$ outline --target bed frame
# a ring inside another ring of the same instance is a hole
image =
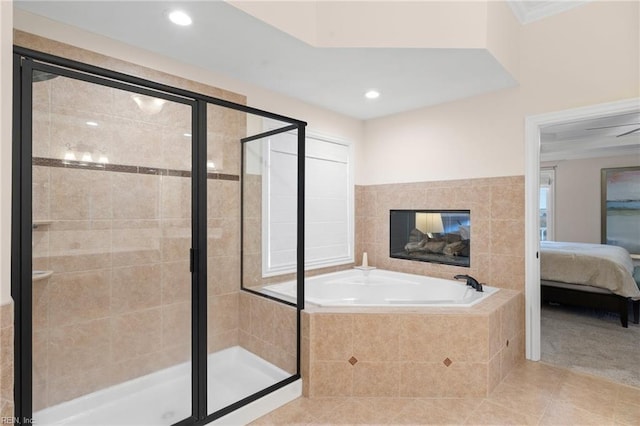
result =
[[[628,328],[628,314],[629,298],[610,293],[587,291],[570,288],[554,286],[554,282],[541,280],[541,300],[544,302],[554,302],[568,305],[600,309],[619,313],[622,327]],[[633,317],[633,322],[638,325],[640,318],[640,300],[632,301]]]

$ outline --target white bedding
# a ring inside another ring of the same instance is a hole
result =
[[[633,262],[628,251],[621,247],[597,244],[543,241],[541,245],[541,279],[545,280],[587,285],[606,289],[621,296],[640,299],[640,291],[633,278]]]

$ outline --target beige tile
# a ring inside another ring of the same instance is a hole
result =
[[[51,279],[46,279],[33,282],[32,289],[32,326],[34,331],[42,330],[49,327],[49,287]],[[13,319],[11,319],[11,323],[13,323]]]
[[[236,328],[219,334],[208,333],[208,337],[207,342],[208,353],[212,353],[231,347],[239,345],[239,332]]]
[[[519,410],[512,410],[496,404],[487,400],[484,400],[479,407],[472,412],[464,424],[475,425],[534,425],[538,424],[538,418],[525,415]]]
[[[114,89],[108,87],[66,77],[59,77],[51,81],[51,104],[75,109],[81,111],[97,112],[109,114],[113,112],[113,104],[112,102]]]
[[[284,352],[293,356],[297,356],[297,313],[296,308],[281,304],[275,304],[274,309],[274,345],[279,348]]]
[[[400,363],[396,362],[369,362],[359,361],[354,365],[353,378],[353,395],[364,397],[395,397],[399,396],[400,369]]]
[[[111,286],[109,280],[109,273],[105,271],[74,273],[54,275],[49,285],[49,323],[51,327],[58,327],[108,316],[110,311]]]
[[[576,425],[585,426],[589,425],[600,426],[613,424],[613,417],[604,417],[577,407],[570,402],[562,401],[552,401],[540,421],[539,425]]]
[[[353,327],[354,321],[352,315],[327,314],[312,315],[310,326],[311,344],[311,351],[314,361],[342,361],[346,362],[353,354]]]
[[[439,361],[438,363],[401,363],[400,396],[407,397],[484,397],[487,393],[487,364],[460,363],[454,362],[448,367]]]
[[[162,219],[187,219],[191,217],[191,179],[185,177],[161,176],[161,190],[160,211]]]
[[[239,328],[247,333],[250,332],[251,322],[250,306],[252,297],[246,292],[239,292]]]
[[[606,388],[601,384],[597,387],[574,386],[566,381],[554,395],[554,400],[566,402],[577,408],[583,409],[603,417],[612,418],[615,410],[616,396],[616,391],[607,392]]]
[[[76,169],[56,168],[50,168],[50,216],[46,219],[64,220],[110,219],[113,215],[111,174],[101,172]]]
[[[108,367],[90,370],[76,370],[70,375],[51,380],[48,386],[48,401],[49,405],[56,405],[62,402],[71,400],[98,390],[103,389],[114,384],[114,380]]]
[[[126,173],[112,173],[113,209],[113,216],[117,219],[157,219],[161,216],[159,214],[160,198],[160,177],[155,175],[132,174]]]
[[[47,351],[48,356],[47,375],[47,380],[75,374],[79,372],[98,369],[108,364],[111,360],[110,343],[110,328],[108,319],[101,319],[63,327],[57,327],[50,329]],[[54,393],[55,387],[49,386],[49,391]]]
[[[525,382],[518,385],[502,383],[491,394],[488,401],[506,408],[533,418],[541,418],[551,401],[556,398],[549,392],[544,390],[529,386]]]
[[[250,333],[254,336],[266,342],[274,342],[275,337],[274,318],[274,303],[264,298],[257,296],[252,296],[250,299]]]
[[[32,344],[32,371],[33,383],[46,383],[48,375],[49,354],[48,351],[48,331],[37,331],[33,333]]]
[[[614,418],[615,422],[621,424],[631,426],[635,426],[640,424],[640,399],[636,399],[637,404],[624,401],[618,401],[616,404]]]
[[[310,378],[310,397],[338,397],[351,396],[353,392],[353,366],[346,361],[316,361],[311,365]]]
[[[239,293],[232,293],[230,294],[208,297],[208,301],[207,324],[213,334],[218,334],[232,330],[237,329],[239,325]]]
[[[191,283],[190,262],[188,261],[168,262],[162,263],[162,304],[170,304],[179,302],[183,302],[191,300]]]
[[[422,425],[435,424],[444,425],[463,424],[473,410],[478,407],[481,402],[481,399],[453,398],[434,398],[430,399],[422,398],[420,399],[404,399],[406,406],[399,410],[395,410],[391,423],[394,424],[405,424]]]
[[[190,255],[190,249],[192,245],[191,224],[191,219],[164,219],[161,223],[161,228],[160,247],[163,261],[173,261],[188,260]]]
[[[236,218],[226,218],[224,219],[212,219],[208,221],[207,238],[207,252],[208,256],[234,256],[239,254],[239,243],[240,239],[239,226],[239,220]]]
[[[222,294],[239,291],[240,289],[240,263],[238,258],[234,256],[216,256],[207,258],[207,263],[208,267],[207,271],[208,295]]]
[[[524,220],[500,220],[494,219],[491,225],[491,253],[494,255],[507,255],[519,257],[524,257]]]
[[[158,351],[162,348],[162,308],[155,308],[142,311],[126,314],[114,316],[110,319],[111,323],[113,360],[116,362],[121,362],[131,358]]]
[[[524,185],[495,185],[491,187],[491,211],[492,219],[517,220],[521,220],[524,216]]]
[[[192,314],[190,302],[182,302],[162,307],[162,343],[164,348],[182,345],[191,345],[191,320]]]
[[[158,306],[161,304],[161,266],[158,264],[150,264],[120,268],[114,268],[112,271],[112,284],[111,313],[115,314],[135,311]]]
[[[353,355],[360,361],[374,362],[389,361],[398,361],[400,353],[399,348],[399,337],[401,326],[401,319],[395,315],[362,314],[353,316]]]
[[[113,220],[112,239],[112,261],[114,267],[125,266],[129,266],[160,262],[161,258],[161,222],[158,220]]]

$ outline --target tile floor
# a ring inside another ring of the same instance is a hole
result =
[[[313,425],[318,424],[411,424],[417,425],[436,424],[497,425],[640,425],[640,388],[629,387],[608,381],[540,363],[526,361],[519,366],[486,398],[320,398],[300,398],[256,420],[252,425],[285,424]]]

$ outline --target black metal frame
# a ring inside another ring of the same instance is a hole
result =
[[[32,143],[32,70],[39,70],[71,78],[189,105],[192,109],[192,245],[190,252],[192,279],[192,416],[180,421],[175,425],[201,425],[211,422],[300,378],[300,343],[301,323],[300,313],[304,306],[304,148],[305,122],[221,99],[140,78],[25,48],[14,46],[13,130],[12,213],[11,290],[15,308],[15,331],[14,344],[15,384],[14,388],[15,416],[25,423],[32,421],[32,288],[31,284],[32,264]],[[207,247],[207,174],[206,161],[207,139],[207,103],[289,123],[288,130],[298,129],[298,173],[298,285],[297,328],[298,349],[296,374],[286,379],[211,414],[207,413]]]

